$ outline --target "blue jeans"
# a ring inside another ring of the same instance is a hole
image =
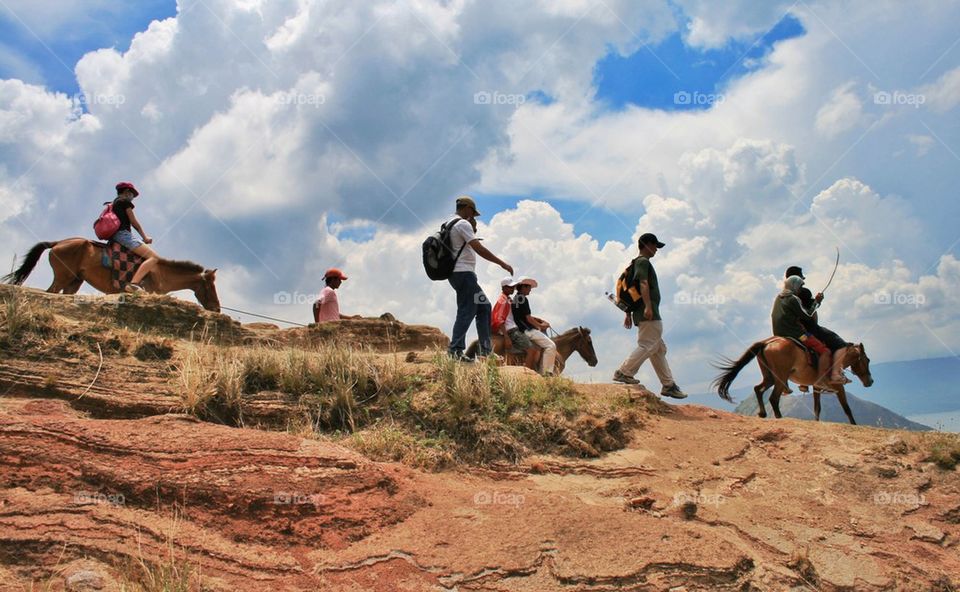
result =
[[[448,281],[455,290],[457,295],[457,313],[450,344],[448,349],[451,353],[462,352],[465,348],[466,335],[471,323],[475,319],[479,342],[479,353],[484,356],[492,351],[491,332],[491,305],[478,283],[476,274],[472,272],[454,272]]]
[[[131,251],[135,250],[144,243],[135,238],[130,230],[118,230],[110,240],[117,243]]]

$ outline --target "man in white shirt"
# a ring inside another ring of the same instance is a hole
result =
[[[451,248],[454,253],[460,253],[449,281],[457,295],[457,314],[448,351],[451,357],[462,361],[471,362],[475,360],[464,355],[466,335],[471,323],[475,322],[478,334],[479,356],[487,356],[492,352],[491,331],[491,304],[479,285],[475,271],[477,255],[500,266],[512,275],[514,269],[483,246],[475,234],[475,218],[480,215],[472,198],[464,195],[456,198],[456,214],[461,219],[455,222],[450,234]]]

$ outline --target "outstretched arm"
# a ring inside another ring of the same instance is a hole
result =
[[[514,272],[513,268],[495,255],[484,246],[479,239],[475,239],[469,243],[469,244],[479,256],[487,260],[500,266],[512,275]]]

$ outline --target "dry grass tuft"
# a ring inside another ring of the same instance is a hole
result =
[[[630,428],[639,423],[640,412],[614,399],[589,401],[570,380],[558,377],[519,376],[507,373],[494,363],[462,364],[437,351],[424,375],[408,367],[399,355],[379,355],[333,343],[316,349],[223,347],[194,342],[176,352],[183,410],[205,419],[228,423],[242,423],[245,399],[263,391],[279,392],[300,409],[303,420],[293,422],[296,433],[309,437],[331,436],[373,458],[403,462],[412,466],[436,470],[458,463],[516,462],[532,451],[594,457],[626,445]]]
[[[290,348],[281,350],[264,348],[229,348],[193,343],[179,352],[177,364],[180,378],[182,404],[185,411],[206,419],[211,418],[228,423],[238,421],[242,416],[245,395],[266,391],[281,391],[298,404],[316,431],[338,431],[353,432],[382,416],[394,398],[405,393],[416,382],[403,372],[398,360],[376,358],[355,350],[335,345],[322,347],[314,351]]]
[[[434,471],[452,467],[455,463],[455,443],[443,435],[436,437],[429,437],[391,422],[384,421],[359,432],[352,434],[347,442],[350,447],[370,458],[379,461],[400,462],[413,467]]]
[[[58,328],[54,314],[38,305],[21,294],[19,289],[11,289],[0,300],[0,340],[5,345],[17,345],[34,338],[43,339],[56,335]]]
[[[954,470],[960,461],[960,438],[957,434],[938,432],[926,433],[921,436],[923,443],[923,447],[927,452],[924,461],[929,462],[933,462],[942,469],[947,470]]]

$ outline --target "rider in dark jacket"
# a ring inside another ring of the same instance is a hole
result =
[[[833,331],[820,326],[817,311],[823,299],[822,293],[814,297],[811,291],[805,287],[801,287],[797,293],[803,309],[807,314],[800,317],[801,322],[807,332],[825,345],[830,351],[832,355],[832,364],[830,382],[836,384],[846,384],[852,382],[843,374],[843,362],[847,348],[850,344]],[[785,277],[797,276],[804,280],[801,267],[791,266],[786,270]]]
[[[803,283],[801,276],[790,276],[784,280],[783,289],[775,299],[771,312],[772,331],[774,336],[795,339],[815,351],[818,357],[817,364],[818,382],[827,377],[830,371],[830,350],[820,341],[806,330],[805,325],[811,318],[810,313],[803,307],[798,295]]]

